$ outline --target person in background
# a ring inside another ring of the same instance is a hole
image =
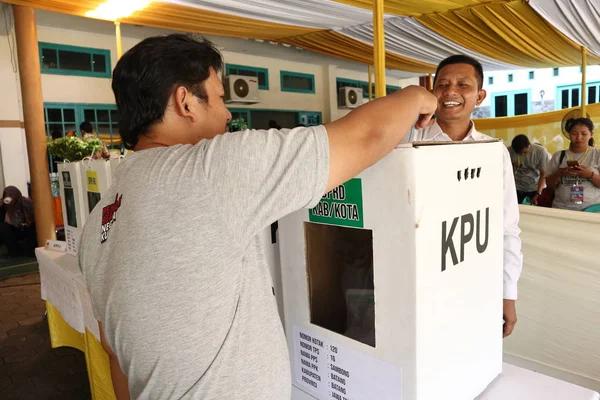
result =
[[[144,39],[120,58],[113,73],[112,87],[120,115],[119,129],[124,145],[136,151],[124,159],[111,187],[85,221],[78,260],[99,324],[102,345],[109,355],[112,380],[118,399],[189,399],[282,400],[291,398],[291,377],[288,351],[259,234],[272,223],[290,213],[316,205],[323,195],[377,162],[399,144],[415,119],[420,127],[430,119],[436,107],[435,97],[423,88],[412,86],[361,106],[343,118],[323,126],[278,130],[248,130],[226,133],[231,114],[223,103],[224,89],[218,73],[224,68],[221,55],[213,44],[181,33]]]
[[[483,88],[483,69],[480,63],[471,57],[463,55],[455,55],[447,58],[438,65],[434,80],[433,93],[438,101],[435,121],[425,128],[413,129],[408,137],[408,141],[469,141],[488,140],[492,138],[477,131],[471,117],[475,107],[480,105],[486,96],[486,92]],[[521,251],[520,230],[518,226],[519,218],[519,212],[512,166],[508,152],[505,147],[504,156],[504,299],[503,315],[504,321],[503,333],[504,337],[510,335],[517,321],[515,302],[517,298],[517,284],[521,273],[523,260]]]
[[[86,138],[97,138],[97,135],[93,132],[93,128],[90,122],[86,121],[80,124],[80,129],[82,137],[85,141]],[[106,145],[107,144],[103,144],[102,150],[93,155],[93,159],[99,159],[101,158],[106,159],[110,159],[110,154]]]
[[[270,120],[268,124],[268,129],[275,129],[280,130],[282,129],[280,125],[274,120]]]
[[[548,163],[547,152],[542,146],[535,144],[531,144],[528,137],[521,133],[513,138],[511,145],[508,149],[513,167],[518,203],[521,204],[528,198],[532,204],[537,205],[537,200],[545,186],[545,182],[546,168]]]
[[[0,245],[4,244],[7,248],[9,258],[25,255],[29,256],[33,256],[36,245],[36,237],[34,213],[32,200],[23,196],[20,190],[14,186],[7,186],[4,190],[2,196],[2,203],[0,206]]]
[[[595,126],[590,119],[586,118],[569,119],[565,126],[571,141],[569,149],[560,151],[554,154],[549,164],[546,179],[548,186],[553,189],[555,194],[552,207],[569,210],[582,211],[591,206],[600,203],[600,150],[594,147],[593,131]]]

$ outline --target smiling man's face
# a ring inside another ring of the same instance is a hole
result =
[[[480,91],[476,70],[472,65],[466,64],[450,64],[441,69],[436,77],[433,93],[438,99],[438,108],[436,113],[437,117],[440,121],[453,121],[470,120],[472,112],[476,106],[479,106],[486,96],[486,92],[482,88]]]

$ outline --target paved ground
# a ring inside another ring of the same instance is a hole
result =
[[[44,400],[48,399],[65,400],[87,400],[91,398],[84,355],[78,350],[70,348],[51,349],[47,324],[43,316],[45,308],[40,296],[39,273],[31,273],[25,276],[0,280],[0,399],[5,400],[21,399],[26,400]]]

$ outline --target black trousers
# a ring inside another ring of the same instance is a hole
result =
[[[4,244],[7,247],[9,256],[34,255],[34,251],[37,243],[35,226],[17,228],[2,221],[0,224],[0,245]]]
[[[530,192],[526,192],[517,190],[518,203],[521,204],[522,204],[525,198],[528,197],[529,197],[531,201],[536,194],[537,196],[537,192],[536,191]]]

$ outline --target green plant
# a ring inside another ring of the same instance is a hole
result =
[[[78,161],[91,156],[102,149],[104,144],[100,139],[95,138],[83,139],[72,136],[68,136],[62,138],[50,140],[47,143],[48,152],[53,157],[57,157],[71,162]]]
[[[248,129],[248,125],[246,121],[242,118],[235,118],[237,119],[232,119],[229,123],[229,125],[231,129],[231,131],[240,131]]]

